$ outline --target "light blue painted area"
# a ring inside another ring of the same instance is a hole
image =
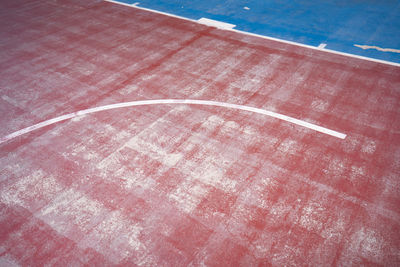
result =
[[[314,46],[325,43],[327,49],[394,62],[400,63],[400,53],[390,52],[384,52],[372,49],[364,50],[355,46],[353,44],[375,46],[400,50],[400,0],[327,0],[323,1],[307,0],[295,0],[291,1],[277,0],[248,0],[244,1],[232,0],[194,0],[190,1],[168,0],[119,0],[122,2],[131,4],[139,2],[139,6],[173,14],[196,20],[203,17],[237,25],[235,29],[267,36]]]

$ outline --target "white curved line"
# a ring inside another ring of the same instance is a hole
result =
[[[0,139],[0,144],[22,135],[36,130],[52,124],[84,115],[98,112],[112,109],[136,106],[164,104],[183,104],[204,105],[231,108],[265,115],[282,120],[332,136],[343,139],[347,136],[345,134],[294,118],[274,112],[252,107],[247,106],[215,101],[199,100],[192,100],[188,99],[184,100],[176,99],[162,99],[160,100],[148,100],[125,102],[92,108],[87,109],[53,118],[25,128],[10,134]]]

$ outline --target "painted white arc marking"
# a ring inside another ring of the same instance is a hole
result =
[[[114,109],[127,107],[148,105],[165,104],[183,104],[202,105],[215,106],[229,108],[251,112],[265,115],[285,121],[310,129],[332,136],[342,139],[346,139],[346,134],[345,134],[310,123],[281,114],[270,111],[252,107],[241,105],[222,102],[202,100],[178,99],[162,99],[160,100],[147,100],[127,102],[120,103],[91,108],[68,114],[44,121],[12,133],[0,139],[0,144],[22,135],[53,124],[76,117],[88,114]]]

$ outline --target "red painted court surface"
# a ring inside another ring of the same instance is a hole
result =
[[[100,1],[30,1],[2,0],[0,4],[0,178],[0,266],[82,266],[130,266],[330,266],[373,265],[400,266],[400,68],[225,31],[154,13]],[[277,113],[345,134],[344,139],[264,114],[252,112],[251,108]],[[154,103],[150,105],[116,106],[107,110],[103,106],[134,101],[166,99],[192,100],[186,103]],[[20,130],[55,118],[46,126],[26,132]],[[195,100],[225,103],[218,106]],[[81,111],[98,107],[90,113]]]

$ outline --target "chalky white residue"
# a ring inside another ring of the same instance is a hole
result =
[[[277,223],[282,223],[282,222],[289,212],[292,211],[292,207],[284,203],[276,203],[271,207],[270,212],[271,216],[271,220]]]
[[[295,140],[287,139],[285,139],[278,147],[277,149],[282,152],[284,153],[295,154],[297,153],[298,144],[297,143]]]
[[[168,168],[172,167],[178,163],[182,158],[184,154],[178,153],[172,153],[168,151],[168,145],[172,145],[170,143],[172,137],[167,135],[163,132],[157,129],[159,128],[162,129],[164,124],[169,122],[162,117],[155,122],[138,135],[129,140],[125,145],[125,146],[133,149],[137,151],[142,154],[146,155],[164,164]],[[167,147],[162,147],[164,143]]]
[[[376,142],[373,140],[367,140],[363,145],[361,151],[364,153],[370,154],[370,155],[374,153],[376,149]]]
[[[201,128],[209,131],[206,132],[212,132],[217,127],[223,125],[223,124],[225,121],[224,119],[216,115],[212,115],[208,117],[206,121],[202,123]]]
[[[140,78],[144,81],[146,81],[154,78],[155,76],[156,78],[156,74],[152,74],[150,75],[144,75]]]
[[[346,138],[342,145],[342,149],[347,153],[353,153],[356,149],[359,143],[359,139],[355,137],[351,136],[347,137],[349,138]]]
[[[22,178],[14,184],[7,186],[3,188],[0,194],[0,198],[3,203],[10,205],[19,205],[29,210],[34,211],[31,209],[38,208],[35,206],[43,204],[46,201],[48,201],[54,197],[59,192],[64,188],[53,176],[47,175],[41,170],[35,170],[32,174]]]
[[[238,182],[224,176],[226,171],[235,160],[227,157],[223,152],[215,150],[215,143],[211,142],[206,142],[196,135],[193,135],[183,144],[184,150],[188,150],[188,148],[192,147],[196,144],[201,144],[201,148],[193,157],[181,162],[179,166],[180,171],[192,179],[199,181],[204,184],[213,186],[213,187],[218,188],[226,192],[231,192],[235,191]],[[224,124],[224,121],[221,117],[213,115],[203,122],[200,128],[201,131],[205,131],[206,135],[212,133],[217,127],[222,126],[221,131],[225,134],[232,130],[232,127],[240,127],[234,122]]]
[[[119,94],[126,96],[134,93],[138,90],[139,90],[139,87],[136,85],[134,85],[130,84],[119,90],[118,91]]]
[[[324,212],[326,212],[324,207],[318,203],[310,203],[305,207],[303,209],[302,214],[300,218],[300,225],[307,229],[309,231],[319,233],[322,229],[324,225],[323,221],[320,220],[321,216],[323,216]]]
[[[275,179],[268,177],[270,176],[264,176],[263,178],[258,180],[254,183],[246,188],[241,195],[246,202],[247,204],[257,206],[264,209],[270,209],[271,214],[272,213],[277,212],[279,211],[275,211],[271,208],[271,204],[264,196],[269,193],[268,192],[269,190],[273,191],[278,185],[278,184]]]
[[[87,61],[80,61],[79,63],[74,65],[74,70],[86,76],[88,76],[97,71],[97,66],[94,64],[92,64]]]
[[[73,146],[71,150],[71,155],[73,156],[77,156],[77,155],[81,156],[81,159],[83,159],[86,161],[92,161],[92,162],[101,158],[101,157],[98,153],[93,150],[92,149],[88,150],[87,146],[79,143],[77,144],[73,144]],[[94,143],[92,139],[88,139],[86,144]],[[65,156],[68,157],[68,153],[66,153]]]
[[[328,102],[321,99],[316,99],[318,100],[313,100],[313,102],[311,104],[311,108],[316,111],[319,112],[323,112],[327,110],[329,106],[329,104]]]
[[[16,260],[12,259],[9,255],[3,255],[5,256],[0,256],[0,266],[5,267],[17,267],[22,266],[18,264]],[[2,253],[1,249],[0,252],[1,253]]]
[[[384,248],[384,239],[379,235],[371,229],[361,228],[351,236],[351,240],[348,249],[349,249],[348,253],[351,255],[359,255],[365,258],[371,262],[384,262],[383,258],[385,254],[383,250]]]
[[[126,166],[124,162],[128,160],[120,153],[120,149],[110,155],[99,163],[96,167],[99,171],[100,175],[103,179],[107,180],[113,183],[117,183],[121,186],[129,190],[140,187],[140,188],[147,189],[154,187],[155,181],[145,173],[146,164],[138,164],[138,162],[143,161],[140,154],[136,155],[133,159],[131,165]]]
[[[108,217],[92,229],[90,233],[84,237],[84,239],[79,242],[79,246],[86,248],[86,247],[90,247],[104,255],[107,259],[116,264],[134,254],[139,258],[143,258],[145,255],[145,248],[139,239],[139,236],[143,228],[138,223],[134,223],[128,219],[118,211],[115,211],[110,213]]]
[[[224,123],[221,129],[221,131],[223,134],[227,133],[225,134],[231,133],[229,134],[235,133],[239,130],[240,126],[239,124],[233,121],[228,121]]]
[[[342,239],[343,235],[345,232],[347,223],[346,222],[343,218],[339,217],[336,218],[336,217],[331,220],[330,220],[328,225],[324,225],[321,235],[324,238],[328,240],[332,240],[334,242],[338,243]]]
[[[194,181],[187,180],[180,184],[173,192],[168,195],[169,199],[177,203],[178,208],[182,210],[187,213],[191,213],[198,205],[201,201],[208,193],[208,189],[203,185],[199,183]]]
[[[271,247],[275,244],[276,240],[277,237],[269,232],[262,231],[257,235],[257,239],[252,242],[254,252],[253,252],[257,258],[263,258],[271,251]]]
[[[5,94],[1,96],[2,99],[7,102],[13,106],[23,109],[27,106],[23,105],[26,103],[22,103],[16,99],[12,98],[11,98]]]
[[[255,92],[260,89],[260,79],[262,78],[259,78],[253,74],[248,74],[247,72],[244,76],[239,78],[231,83],[229,89],[230,93],[233,95],[235,94],[235,90],[239,90],[242,92]]]
[[[296,257],[297,257],[303,253],[300,249],[300,247],[293,244],[289,244],[291,245],[284,245],[283,249],[279,250],[274,255],[273,253],[271,261],[273,266],[297,266]]]
[[[329,158],[329,164],[328,169],[322,171],[328,175],[331,175],[332,178],[336,177],[340,177],[344,172],[346,167],[345,161],[341,158],[339,157]]]
[[[58,232],[70,238],[78,238],[73,241],[78,241],[83,236],[70,236],[75,232],[83,234],[87,234],[95,224],[96,217],[107,212],[107,211],[99,202],[89,198],[80,192],[73,189],[69,189],[61,194],[45,207],[38,212],[37,216],[42,219]]]
[[[195,164],[188,163],[183,166],[184,173],[186,173],[195,179],[200,181],[205,184],[213,186],[227,192],[232,192],[236,189],[237,181],[232,180],[224,176],[225,171],[229,167],[232,162],[227,162],[225,163],[224,159],[219,158],[210,156],[205,158],[200,162],[194,163]],[[192,171],[186,171],[190,169]]]
[[[351,168],[350,179],[355,183],[361,182],[365,177],[366,175],[366,168],[363,166],[356,166],[352,165]]]
[[[38,212],[36,216],[44,221],[59,233],[78,243],[78,246],[85,249],[92,248],[104,255],[113,263],[118,263],[133,253],[143,249],[143,246],[139,240],[139,235],[142,229],[140,225],[132,222],[118,211],[111,211],[99,202],[90,198],[84,194],[73,189],[69,189],[55,199],[48,205]]]
[[[127,147],[134,149],[140,153],[149,156],[153,159],[162,162],[165,166],[172,167],[183,157],[183,155],[179,153],[169,153],[159,146],[155,145],[154,143],[148,142],[144,140],[138,136],[137,136],[133,138],[127,143]],[[159,133],[160,137],[160,139],[162,134],[160,133]]]

